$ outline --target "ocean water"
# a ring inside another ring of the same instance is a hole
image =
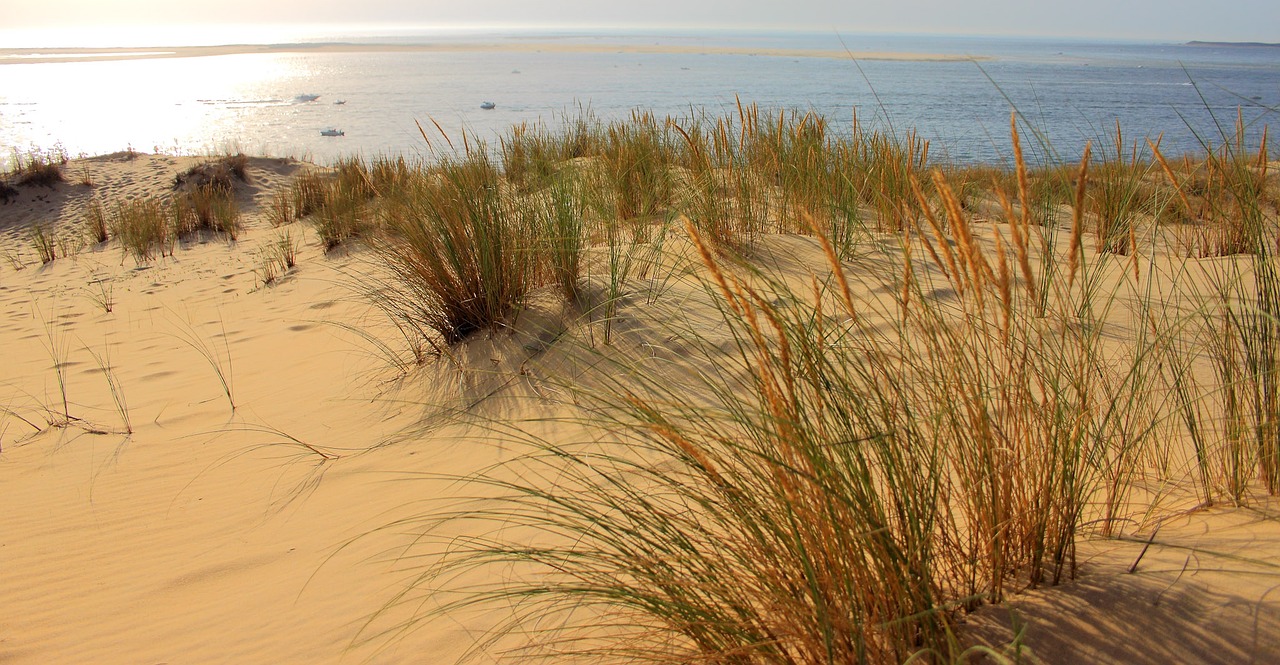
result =
[[[0,90],[0,148],[47,148],[58,143],[72,155],[106,153],[126,149],[195,153],[233,149],[330,161],[344,154],[430,154],[415,122],[422,122],[436,142],[432,119],[457,139],[463,129],[492,142],[518,122],[543,122],[552,126],[586,108],[601,119],[622,118],[638,107],[661,115],[736,114],[736,98],[768,108],[810,109],[826,116],[837,131],[847,131],[855,112],[863,124],[900,134],[912,129],[931,141],[934,158],[967,163],[1002,163],[1009,159],[1008,116],[1015,107],[1045,140],[1031,146],[1038,159],[1076,159],[1087,140],[1109,145],[1118,119],[1128,140],[1162,135],[1162,150],[1168,155],[1199,151],[1204,142],[1219,143],[1241,113],[1256,145],[1264,124],[1275,124],[1280,106],[1280,48],[964,37],[874,36],[789,33],[520,32],[503,34],[410,32],[398,34],[358,33],[317,37],[312,41],[412,44],[457,41],[531,45],[527,52],[498,51],[239,54],[188,58],[34,64],[1,55]],[[703,53],[707,47],[849,51],[843,58]],[[535,44],[664,46],[678,53],[566,52]],[[947,62],[860,60],[858,55],[872,52],[935,53],[973,58]],[[321,129],[343,129],[343,137],[321,137]],[[314,102],[296,101],[303,94],[320,95]],[[482,101],[494,101],[496,109],[481,110]]]

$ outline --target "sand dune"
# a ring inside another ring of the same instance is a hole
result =
[[[0,658],[6,662],[337,662],[358,628],[398,587],[389,565],[372,560],[397,539],[370,537],[335,555],[344,542],[403,515],[423,490],[394,480],[400,474],[480,461],[453,449],[447,436],[419,445],[389,447],[362,455],[418,421],[420,409],[395,404],[386,366],[358,337],[332,325],[339,322],[379,329],[367,306],[355,300],[342,271],[358,269],[360,257],[325,257],[309,233],[297,271],[272,288],[261,288],[254,274],[255,240],[266,233],[251,214],[246,238],[232,247],[218,240],[178,250],[177,257],[141,267],[114,248],[85,250],[76,257],[6,272],[0,283],[5,365],[0,402],[11,415],[0,416],[0,484],[12,506],[0,527],[0,594],[10,611],[0,628]],[[84,164],[97,182],[92,194],[131,197],[162,192],[191,160],[144,156],[129,160],[90,160]],[[34,190],[1,209],[6,247],[25,246],[24,225],[38,218],[74,225],[86,187],[65,185],[52,192]],[[36,433],[23,419],[41,427],[63,413],[50,344],[66,371],[71,426]],[[251,170],[254,189],[268,193],[296,165],[258,159]],[[93,351],[109,364],[125,398],[134,432],[128,436]],[[198,346],[208,345],[228,374],[237,407],[232,411],[216,374]],[[324,448],[343,459],[324,464],[276,431]],[[91,282],[110,283],[114,304],[109,314],[92,300]],[[417,644],[440,638],[423,634]]]
[[[463,491],[435,475],[466,476],[511,454],[500,440],[484,441],[436,413],[473,396],[494,396],[481,407],[512,418],[540,415],[538,400],[501,400],[526,390],[527,360],[543,349],[527,339],[498,337],[474,343],[466,356],[400,374],[369,340],[398,345],[395,329],[360,296],[360,277],[374,268],[366,251],[325,253],[314,233],[295,222],[287,229],[302,241],[298,267],[271,287],[255,274],[259,246],[274,236],[265,214],[272,195],[309,166],[288,160],[253,159],[240,194],[247,229],[235,244],[214,238],[185,244],[173,257],[138,266],[116,246],[90,247],[41,267],[26,238],[37,221],[70,236],[92,198],[126,199],[164,194],[195,158],[121,154],[72,162],[65,168],[72,181],[51,189],[27,188],[0,209],[0,245],[14,264],[0,266],[0,481],[6,508],[0,515],[0,663],[452,662],[473,644],[477,622],[434,622],[408,633],[379,634],[416,615],[419,606],[386,607],[416,573],[401,557],[418,534],[415,525],[397,523],[423,514],[426,503]],[[1007,606],[988,608],[969,620],[975,635],[998,644],[1008,639],[1008,606],[1031,624],[1025,640],[1044,662],[1272,662],[1280,658],[1280,598],[1274,593],[1280,538],[1273,505],[1256,510],[1214,509],[1166,519],[1145,555],[1141,535],[1086,544],[1080,581],[1018,596]],[[820,250],[808,239],[780,238],[768,245],[800,267],[820,260]],[[108,374],[127,402],[127,421],[115,403]],[[554,328],[557,313],[546,307],[546,322],[532,328]],[[537,361],[550,365],[567,359],[548,353]],[[65,371],[65,403],[55,364]]]

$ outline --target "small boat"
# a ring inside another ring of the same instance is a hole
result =
[[[480,108],[486,110],[491,110],[496,108],[496,104],[490,101],[486,101],[480,104]]]
[[[316,94],[307,94],[303,93],[305,94],[300,94],[295,97],[293,101],[300,102],[311,102],[316,100],[321,96]]]
[[[345,136],[344,131],[334,128],[322,130],[319,133],[323,136],[330,137],[334,137]]]
[[[337,100],[333,103],[336,105],[344,105],[346,104],[346,100]]]

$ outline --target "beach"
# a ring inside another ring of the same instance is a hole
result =
[[[1280,557],[1280,508],[1249,465],[1240,488],[1218,467],[1197,469],[1195,448],[1169,390],[1155,377],[1131,394],[1132,419],[1107,415],[1134,373],[1158,370],[1141,358],[1196,343],[1176,324],[1135,316],[1148,293],[1213,292],[1205,265],[1249,265],[1248,253],[1188,259],[1168,232],[1122,235],[1123,254],[1073,236],[1071,205],[1057,205],[1043,226],[1018,226],[1023,213],[976,194],[932,230],[922,208],[903,234],[888,222],[899,208],[864,209],[864,222],[839,250],[785,207],[774,208],[772,229],[701,226],[718,201],[734,201],[724,219],[739,219],[748,200],[712,187],[721,199],[673,194],[661,210],[618,215],[643,221],[627,246],[634,260],[619,277],[610,225],[587,235],[576,305],[547,277],[499,324],[420,338],[395,299],[386,250],[366,228],[333,243],[324,209],[298,219],[278,213],[302,179],[342,182],[342,168],[285,158],[241,157],[245,175],[230,188],[240,219],[233,234],[201,231],[164,241],[142,259],[114,236],[102,244],[82,239],[91,205],[175,199],[175,179],[227,156],[177,156],[129,151],[58,163],[64,182],[15,188],[0,208],[0,350],[0,483],[9,508],[0,515],[0,660],[7,663],[268,662],[284,663],[497,661],[529,655],[520,650],[556,628],[519,613],[519,599],[440,610],[459,597],[543,582],[521,577],[520,555],[487,567],[435,568],[474,540],[511,538],[513,548],[554,547],[573,531],[538,530],[540,504],[485,503],[502,489],[601,492],[575,465],[599,465],[603,477],[654,489],[653,502],[691,484],[710,488],[705,510],[735,494],[723,488],[758,471],[698,424],[695,403],[740,405],[747,420],[759,407],[761,441],[787,441],[783,406],[832,403],[805,387],[805,338],[786,323],[798,315],[832,354],[896,334],[976,326],[991,340],[1035,334],[1081,343],[1106,366],[1134,369],[1090,383],[1099,452],[1080,455],[1080,502],[1058,563],[994,564],[1004,603],[955,602],[938,611],[962,642],[1008,656],[1023,647],[1036,662],[1268,662],[1280,657],[1280,601],[1272,592]],[[1069,303],[1088,287],[1117,300],[1079,329],[1106,329],[1097,339],[1054,331],[1052,315],[1019,317],[1008,303],[1035,308],[1013,284],[1060,288]],[[609,642],[636,615],[621,612],[621,624],[586,619],[586,637],[617,649],[578,657],[627,659],[627,644],[670,649],[675,659],[706,655],[667,622],[657,647],[640,636]],[[937,515],[942,533],[959,535],[980,522],[960,507],[971,503],[963,456],[944,454],[933,481],[957,498]],[[1084,269],[1043,282],[1045,254],[1019,273],[1015,237],[1043,229],[1060,253],[1079,243]],[[785,446],[761,473],[793,499],[821,475]],[[1209,395],[1196,403],[1207,439],[1220,433],[1211,360],[1192,353],[1186,370]],[[518,173],[508,160],[501,192],[552,192],[533,164]],[[735,264],[720,238],[740,237],[759,275]],[[692,156],[670,187],[697,192],[697,162]],[[1031,420],[1007,420],[1017,400],[991,407],[990,422],[1035,428]],[[913,306],[951,322],[940,328],[905,323]],[[927,410],[929,390],[903,389],[899,407]],[[118,57],[180,57],[213,52],[160,48]],[[33,233],[52,233],[54,258],[43,263]],[[555,163],[554,174],[603,163],[580,157]],[[462,511],[509,510],[478,521],[442,518]],[[883,356],[927,372],[924,353]],[[794,114],[784,122],[795,138],[816,122]],[[1158,328],[1159,345],[1131,347],[1147,327]],[[378,183],[364,200],[371,209],[392,197]],[[1003,438],[1032,452],[1052,439]],[[393,207],[360,219],[397,224]],[[945,572],[937,574],[937,594],[959,587]],[[897,279],[904,261],[919,268],[915,282]],[[796,538],[838,539],[816,526]],[[1165,178],[1157,163],[1142,173],[1150,184]],[[728,521],[699,537],[737,533]],[[59,54],[106,59],[109,49]],[[794,420],[828,423],[829,409]],[[284,245],[293,249],[288,266],[273,263]],[[893,536],[909,542],[908,527],[893,521]],[[926,198],[944,212],[944,187]],[[751,141],[742,130],[718,150]],[[498,630],[512,615],[524,617],[515,630]],[[1274,225],[1275,203],[1267,202],[1261,218]],[[1251,162],[1264,179],[1276,163]],[[1141,229],[1170,228],[1142,216]],[[593,552],[590,529],[576,546]],[[978,663],[976,649],[951,659]],[[580,616],[548,614],[550,624]],[[802,496],[796,515],[813,508]]]

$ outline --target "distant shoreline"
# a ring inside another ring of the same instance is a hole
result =
[[[963,55],[899,52],[734,47],[613,44],[570,44],[549,42],[493,43],[371,44],[332,42],[258,45],[239,44],[214,46],[89,48],[83,47],[0,49],[0,64],[33,64],[201,57],[225,55],[301,53],[409,53],[500,52],[523,53],[545,52],[562,53],[601,53],[716,55],[843,59],[929,62],[951,62],[992,59],[988,57]]]
[[[1234,42],[1212,41],[1191,41],[1186,43],[1187,46],[1200,47],[1225,47],[1248,48],[1280,48],[1280,43],[1252,42]]]

